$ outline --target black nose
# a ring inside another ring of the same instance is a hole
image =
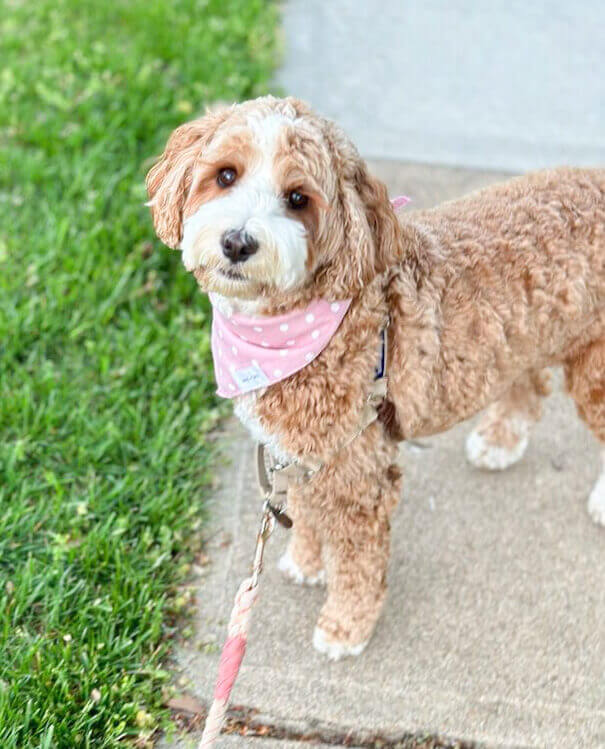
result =
[[[242,230],[229,230],[224,233],[221,240],[224,255],[233,263],[243,262],[258,250],[258,245],[257,241]]]

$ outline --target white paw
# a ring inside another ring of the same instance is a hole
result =
[[[288,577],[292,581],[300,585],[306,585],[313,586],[325,584],[325,572],[322,568],[315,576],[306,576],[292,558],[288,550],[280,558],[278,562],[278,569]]]
[[[594,487],[589,497],[587,509],[592,519],[598,524],[605,526],[605,470]]]
[[[487,441],[479,429],[472,431],[469,435],[466,442],[466,455],[469,462],[476,467],[491,470],[504,470],[519,461],[523,456],[528,445],[529,437],[529,426],[525,421],[521,421],[515,425],[515,432],[519,437],[518,441],[513,447],[509,448],[492,444]]]
[[[316,650],[325,655],[331,660],[335,661],[348,656],[357,656],[364,650],[368,642],[368,640],[356,645],[350,645],[343,643],[328,640],[325,632],[320,627],[315,627],[313,638],[313,644]]]

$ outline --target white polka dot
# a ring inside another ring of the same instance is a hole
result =
[[[219,347],[218,350],[218,355],[219,359],[222,359],[223,357],[223,349]]]
[[[265,347],[269,347],[270,346],[269,342],[263,341],[261,341],[261,346]]]
[[[339,312],[338,311],[341,306],[337,303],[332,303],[330,308],[333,313]]]
[[[219,330],[218,334],[220,339],[223,339],[223,334],[222,330]]]
[[[253,330],[260,333],[261,332],[263,332],[263,328],[261,327],[255,326],[254,325]]]
[[[288,351],[285,349],[281,349],[280,351],[280,355],[281,357],[285,357],[288,355]]]
[[[234,326],[238,326],[238,322],[234,319],[232,319],[232,323]]]
[[[321,332],[317,329],[312,332],[311,336],[313,339],[317,339],[319,337],[320,333]]]
[[[231,349],[233,354],[236,355],[238,354],[238,348],[237,350],[236,346],[232,346]]]
[[[282,374],[282,370],[278,369],[275,369],[273,373],[275,375],[273,376],[280,377]]]
[[[316,355],[312,352],[308,352],[305,354],[305,358],[307,361],[311,361],[315,356]]]
[[[249,339],[246,337],[242,335],[241,334],[241,338],[244,342],[248,342]]]
[[[235,391],[235,389],[236,389],[234,385],[230,384],[229,383],[229,388],[231,391]]]
[[[229,371],[234,373],[236,366],[235,364],[230,364],[229,367]]]
[[[308,313],[305,318],[305,319],[307,323],[311,323],[313,322],[315,318],[313,314],[312,313]]]
[[[287,323],[282,323],[280,326],[280,331],[284,332],[288,330],[289,327]]]
[[[293,340],[288,340],[286,343],[287,346],[294,346],[295,344],[295,340],[291,339]]]
[[[251,362],[253,366],[258,367],[259,365],[258,361],[255,359],[254,358]]]

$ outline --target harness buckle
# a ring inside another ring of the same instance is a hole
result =
[[[285,511],[289,478],[292,474],[293,464],[285,465],[275,462],[273,458],[262,443],[257,443],[256,452],[256,466],[258,483],[265,500],[265,507],[282,526],[288,529],[294,524]],[[267,466],[267,458],[269,462]]]

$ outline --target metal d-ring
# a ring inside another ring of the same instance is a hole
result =
[[[275,475],[276,471],[281,471],[287,467],[274,462],[273,458],[269,452],[269,458],[271,465],[267,470],[266,455],[266,450],[263,444],[257,442],[256,453],[256,460],[257,478],[261,492],[265,500],[265,509],[270,511],[275,519],[286,529],[290,529],[293,524],[292,519],[285,513],[285,505],[277,505],[272,502],[276,496]]]

